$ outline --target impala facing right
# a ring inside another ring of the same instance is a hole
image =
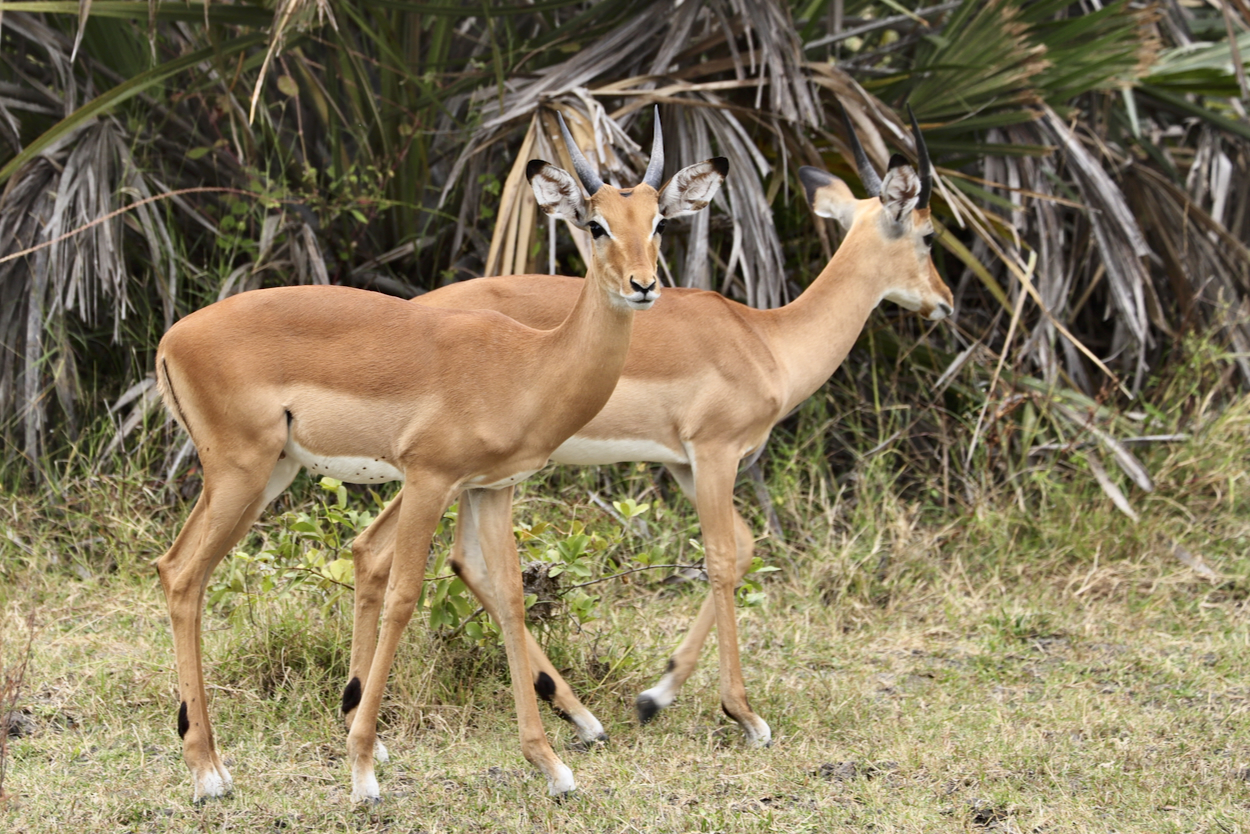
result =
[[[710,592],[694,625],[672,657],[659,683],[637,697],[638,716],[644,723],[673,702],[676,692],[694,670],[701,647],[714,624],[718,631],[722,710],[740,725],[750,746],[770,744],[770,726],[749,706],[741,669],[734,611],[734,589],[751,564],[755,545],[751,531],[732,505],[738,462],[762,449],[773,426],[820,387],[841,364],[874,308],[886,298],[935,322],[951,315],[953,298],[929,257],[934,228],[930,216],[931,164],[915,118],[911,121],[920,159],[919,172],[896,154],[883,181],[872,168],[848,120],[846,125],[868,199],[856,199],[845,182],[817,168],[803,167],[799,174],[815,214],[837,220],[848,231],[836,254],[801,297],[781,309],[756,310],[707,291],[666,287],[664,303],[637,321],[623,373],[606,407],[551,454],[553,463],[590,464],[644,461],[664,464],[696,507],[703,531]],[[575,300],[582,281],[554,276],[514,276],[476,279],[447,286],[415,299],[421,306],[494,309],[533,327],[552,327]],[[584,707],[527,631],[526,638],[536,691],[589,742],[602,736],[601,723]],[[450,564],[493,617],[503,589],[493,588],[486,567],[490,560],[472,515],[460,516]],[[358,595],[377,598],[391,559],[394,530],[384,514],[353,543]],[[358,611],[356,643],[372,633],[379,611]]]

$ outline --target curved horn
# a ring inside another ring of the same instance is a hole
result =
[[[561,113],[557,110],[557,116],[566,148],[572,160],[575,171],[589,194],[593,196],[604,184],[597,172],[592,168],[574,141]]]
[[[926,144],[910,104],[908,104],[907,108],[912,128],[918,159],[918,172],[921,185],[916,209],[923,209],[928,207],[932,190],[932,166]]]
[[[870,197],[879,196],[881,191],[881,179],[870,162],[859,140],[845,107],[842,107],[842,120],[848,135],[848,140],[854,155],[861,181]]]
[[[663,183],[664,156],[662,132],[658,104],[654,111],[654,121],[653,142],[649,165],[642,181],[659,191]]]

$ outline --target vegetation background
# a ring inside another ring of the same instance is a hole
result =
[[[0,13],[0,698],[11,715],[0,741],[0,783],[9,830],[381,827],[607,830],[1034,830],[1245,831],[1250,809],[1247,660],[1246,386],[1250,383],[1248,87],[1250,8],[1243,0],[896,2],[805,0],[540,0],[532,4],[301,0],[269,2],[4,2]],[[586,789],[579,805],[550,807],[515,756],[501,657],[474,605],[434,560],[426,635],[418,628],[391,691],[386,733],[401,756],[382,781],[395,803],[379,815],[350,809],[334,705],[344,672],[352,536],[389,495],[302,479],[214,581],[207,652],[223,739],[247,793],[207,809],[189,809],[172,724],[172,658],[150,560],[166,548],[198,489],[193,448],[159,409],[150,364],[160,333],[181,315],[238,290],[293,282],[350,284],[405,296],[476,275],[538,270],[581,274],[583,240],[539,222],[519,173],[529,157],[564,162],[552,125],[560,110],[616,181],[636,182],[657,103],[673,165],[725,154],[733,173],[712,211],[666,233],[665,265],[673,283],[711,288],[758,307],[792,300],[837,246],[837,229],[809,213],[793,173],[817,163],[860,187],[846,157],[840,110],[849,114],[879,168],[891,152],[914,153],[899,113],[914,107],[938,167],[936,263],[957,297],[955,319],[935,327],[883,308],[831,384],[782,424],[740,494],[775,573],[754,573],[741,595],[749,685],[780,740],[767,754],[740,752],[715,711],[714,670],[701,670],[664,724],[641,731],[626,720],[632,695],[649,684],[698,600],[698,530],[672,484],[652,467],[553,472],[528,485],[518,523],[528,559],[555,582],[529,587],[536,627],[615,736],[611,748],[572,763]]]

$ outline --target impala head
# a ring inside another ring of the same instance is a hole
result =
[[[815,214],[837,220],[848,233],[843,245],[867,246],[866,256],[878,263],[884,286],[882,296],[932,321],[942,320],[953,312],[953,295],[937,272],[931,257],[931,247],[935,231],[929,205],[932,188],[932,169],[924,139],[909,108],[919,158],[919,172],[897,153],[891,158],[884,181],[879,177],[869,161],[845,112],[843,117],[862,182],[871,197],[863,200],[856,199],[844,181],[818,168],[803,166],[799,174]]]
[[[604,183],[582,154],[565,125],[562,115],[558,116],[565,143],[587,197],[570,174],[542,160],[530,160],[525,171],[539,205],[546,214],[569,221],[591,233],[593,241],[593,261],[587,274],[607,283],[615,303],[632,310],[648,310],[659,296],[657,265],[659,240],[668,219],[700,211],[709,204],[728,172],[728,160],[718,157],[680,170],[667,183],[663,183],[663,143],[657,107],[650,163],[641,185],[620,189]]]

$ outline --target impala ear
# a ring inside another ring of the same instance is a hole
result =
[[[572,176],[563,170],[542,160],[534,159],[527,164],[526,175],[537,200],[539,208],[546,214],[556,218],[568,220],[578,227],[585,227],[587,219],[586,202],[579,185]]]
[[[918,206],[921,188],[921,179],[913,167],[900,155],[896,154],[891,158],[888,172],[882,183],[880,198],[888,215],[896,223],[910,225],[913,211]]]
[[[727,175],[729,168],[728,160],[722,156],[680,169],[659,191],[659,212],[662,217],[671,218],[698,212],[707,206],[714,197]]]
[[[799,171],[799,177],[815,214],[836,220],[844,229],[849,229],[854,219],[856,200],[850,189],[843,180],[819,168],[804,165]]]

